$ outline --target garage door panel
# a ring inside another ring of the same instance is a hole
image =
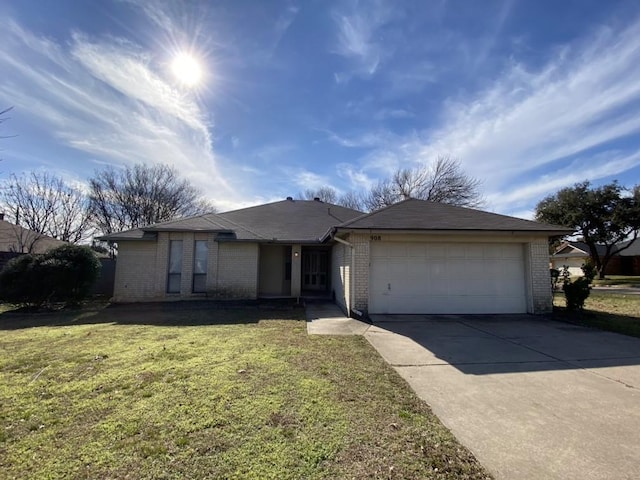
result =
[[[439,259],[447,257],[446,256],[447,249],[445,244],[425,244],[425,250],[427,258]]]
[[[436,314],[459,313],[526,313],[525,274],[522,244],[496,244],[394,243],[390,242],[371,245],[370,290],[369,309],[371,313],[432,313]]]
[[[446,250],[446,257],[451,259],[456,258],[462,258],[462,259],[466,258],[466,250],[464,245],[452,244],[451,245],[447,245]]]
[[[426,254],[425,243],[408,243],[406,253],[408,257],[425,258]]]

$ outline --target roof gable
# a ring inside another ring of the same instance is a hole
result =
[[[572,242],[565,242],[559,246],[553,255],[589,255],[589,251],[588,247],[584,244],[580,244]]]
[[[340,224],[337,228],[352,229],[428,230],[459,231],[515,231],[566,234],[573,232],[567,228],[478,210],[441,203],[414,199],[408,199],[403,201],[357,218]]]

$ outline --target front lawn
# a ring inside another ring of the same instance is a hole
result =
[[[488,474],[362,337],[307,337],[302,310],[249,308],[215,309],[213,304],[171,304],[104,307],[68,312],[29,315],[7,312],[0,314],[0,469],[3,478],[116,478],[191,479],[206,478],[305,479],[338,478],[422,479],[431,478],[472,479],[489,478]]]
[[[589,297],[585,303],[585,308],[583,312],[568,312],[564,310],[565,301],[563,292],[558,292],[554,295],[555,317],[561,320],[565,320],[619,333],[640,337],[640,295],[611,293],[592,290]]]

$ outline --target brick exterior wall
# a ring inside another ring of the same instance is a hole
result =
[[[249,299],[257,299],[258,267],[258,244],[222,243],[215,242],[216,234],[185,232],[158,232],[157,241],[128,241],[119,242],[116,269],[113,301],[118,302],[167,300],[203,297]],[[192,292],[193,286],[194,240],[208,240],[208,253],[207,290],[206,294]],[[183,251],[180,293],[167,293],[169,244],[170,240],[183,240]]]
[[[354,277],[352,281],[353,292],[351,292],[353,308],[362,312],[366,312],[368,308],[369,288],[369,264],[370,260],[369,253],[369,234],[350,234],[348,240],[354,245],[353,262],[353,271]]]
[[[218,278],[217,285],[213,293],[218,297],[231,298],[253,299],[257,298],[258,286],[258,269],[259,247],[257,243],[220,243],[218,257]]]
[[[158,296],[155,287],[156,263],[156,256],[157,246],[156,242],[138,241],[122,242],[118,245],[118,256],[116,265],[113,301],[132,301],[150,299]]]
[[[530,242],[525,245],[525,261],[527,265],[529,292],[529,313],[538,314],[542,314],[551,312],[553,305],[553,301],[551,289],[549,266],[549,250],[547,238],[541,238]]]

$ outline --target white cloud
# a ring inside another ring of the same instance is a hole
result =
[[[376,36],[377,30],[391,20],[393,9],[383,1],[369,2],[362,6],[355,2],[350,2],[346,8],[334,11],[334,20],[338,28],[335,52],[353,62],[351,70],[347,72],[341,72],[334,74],[336,83],[345,83],[354,74],[364,76],[370,76],[376,73],[383,58],[386,54],[384,46]]]
[[[148,106],[179,119],[190,127],[208,137],[209,133],[203,120],[204,114],[191,94],[170,84],[153,70],[149,56],[143,53],[134,45],[114,39],[109,43],[91,43],[86,36],[79,34],[73,34],[74,41],[71,51],[72,56],[95,78],[102,81],[128,98],[142,102]]]
[[[447,99],[436,128],[399,137],[378,135],[383,141],[376,149],[363,156],[355,169],[369,176],[382,175],[399,167],[428,163],[440,155],[450,155],[460,160],[466,172],[482,181],[489,208],[505,212],[528,211],[545,195],[584,179],[595,181],[618,175],[640,164],[637,141],[629,142],[627,151],[613,151],[607,146],[612,142],[635,135],[640,131],[640,117],[636,113],[640,100],[640,20],[623,29],[603,28],[593,37],[584,39],[583,43],[564,47],[539,70],[528,70],[523,64],[515,63],[493,82],[490,88],[466,98]]]
[[[371,132],[365,132],[359,135],[349,136],[342,136],[331,130],[327,129],[316,129],[327,134],[330,141],[346,148],[372,148],[382,146],[388,144],[393,136],[391,133],[383,130]]]
[[[461,158],[470,172],[479,176],[492,171],[489,184],[494,187],[503,187],[513,176],[510,167],[517,166],[517,172],[530,171],[636,132],[640,129],[640,118],[624,107],[640,101],[640,85],[636,80],[640,75],[640,24],[636,22],[618,35],[605,30],[590,44],[581,48],[565,49],[540,72],[529,72],[517,64],[490,89],[474,99],[449,103],[445,113],[446,124],[441,128],[431,133],[423,151],[424,157],[429,158],[439,153],[448,152]]]
[[[316,189],[324,187],[332,187],[330,179],[326,176],[317,174],[308,170],[300,169],[299,171],[293,174],[293,180],[295,184],[305,189]]]
[[[184,177],[206,192],[217,192],[214,201],[224,197],[227,202],[236,195],[220,175],[217,158],[213,151],[206,115],[193,96],[175,88],[162,76],[160,67],[156,65],[133,44],[114,38],[95,40],[81,34],[73,34],[69,46],[32,34],[14,22],[9,22],[0,36],[5,47],[0,53],[0,70],[10,73],[0,85],[0,94],[10,99],[17,110],[43,124],[68,146],[89,154],[86,161],[105,161],[113,164],[154,163],[168,163],[176,167]]]
[[[351,164],[341,163],[336,166],[338,176],[347,180],[348,182],[348,189],[357,191],[366,190],[372,187],[376,182],[375,180],[363,171],[355,168]]]
[[[629,154],[624,154],[617,151],[608,151],[596,155],[584,157],[579,160],[571,162],[563,168],[540,176],[533,181],[524,185],[520,185],[515,188],[507,190],[500,194],[494,193],[487,197],[488,202],[501,210],[510,209],[524,205],[526,200],[533,199],[540,200],[545,196],[566,186],[577,183],[586,179],[591,180],[609,177],[623,172],[640,164],[640,152]]]

